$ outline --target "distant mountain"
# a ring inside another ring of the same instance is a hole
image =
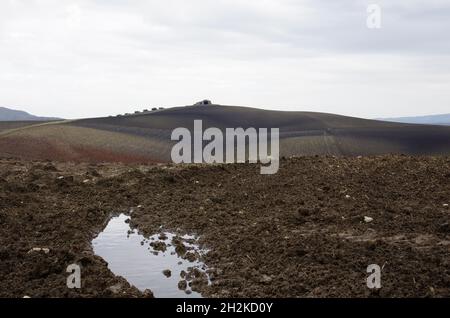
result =
[[[59,118],[49,117],[41,117],[32,115],[24,111],[16,110],[11,109],[3,107],[0,107],[0,121],[46,121],[59,120]]]
[[[409,117],[387,118],[381,118],[378,120],[380,120],[403,123],[420,124],[441,125],[450,125],[450,114],[439,114],[439,115],[417,116]]]

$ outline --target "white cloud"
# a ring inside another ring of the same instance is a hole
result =
[[[450,4],[446,1],[378,1],[382,9],[382,27],[379,31],[366,29],[366,6],[372,1],[222,0],[165,1],[85,0],[9,0],[0,2],[0,102],[2,106],[20,107],[37,114],[67,117],[98,116],[125,112],[154,105],[183,105],[206,97],[223,104],[235,104],[277,109],[322,111],[370,117],[448,112],[450,93],[448,86],[450,75],[450,42],[446,39],[450,28]]]

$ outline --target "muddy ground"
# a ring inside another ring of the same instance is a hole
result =
[[[90,242],[103,228],[111,215],[128,211],[132,206],[131,225],[148,235],[158,233],[161,229],[199,235],[202,246],[210,250],[204,259],[210,270],[211,286],[198,279],[193,287],[207,297],[339,297],[450,297],[450,157],[385,156],[357,158],[314,157],[284,159],[276,175],[259,175],[259,166],[246,164],[201,166],[95,164],[79,164],[23,161],[0,159],[0,297],[148,297],[108,270],[106,262],[93,254]],[[82,265],[82,289],[66,288],[66,267],[73,263]],[[377,264],[382,267],[381,290],[369,290],[366,285],[368,264]],[[50,249],[48,253],[30,250],[37,247]]]

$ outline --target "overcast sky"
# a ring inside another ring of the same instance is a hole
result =
[[[344,0],[170,0],[0,0],[0,106],[22,109],[35,114],[71,118],[101,116],[157,106],[187,105],[206,97],[219,104],[252,106],[269,109],[318,111],[365,117],[385,117],[441,113],[450,113],[450,0],[388,0],[384,1]],[[367,28],[367,7],[372,2],[381,7],[381,29]]]

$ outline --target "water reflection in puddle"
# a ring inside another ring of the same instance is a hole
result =
[[[191,236],[177,236],[172,233],[165,232],[154,235],[147,239],[135,230],[131,230],[127,221],[129,217],[123,214],[111,219],[106,227],[92,242],[94,253],[108,262],[108,267],[114,274],[122,276],[130,283],[142,291],[149,289],[153,292],[155,297],[201,297],[201,294],[191,290],[190,284],[209,284],[209,278],[205,271],[206,267],[203,263],[196,260],[194,256],[204,254],[195,243],[195,238]],[[178,288],[179,284],[183,289],[187,285],[185,290]],[[171,271],[170,277],[168,273],[167,269]],[[182,259],[179,255],[185,256]]]

